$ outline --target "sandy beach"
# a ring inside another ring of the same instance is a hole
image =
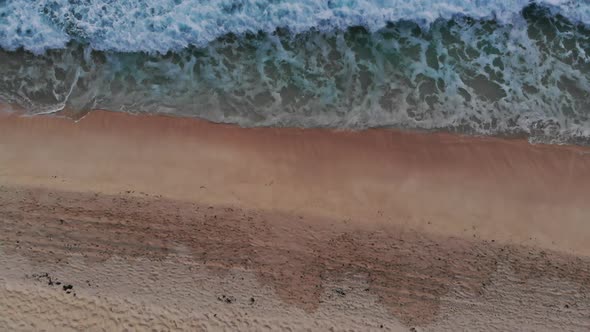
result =
[[[362,131],[282,128],[243,128],[190,119],[93,111],[77,122],[56,116],[23,117],[13,113],[0,113],[0,308],[0,330],[144,330],[330,330],[454,331],[463,330],[584,331],[590,324],[590,206],[590,150],[586,147],[529,144],[526,140],[375,129]]]

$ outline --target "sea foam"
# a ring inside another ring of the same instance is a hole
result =
[[[551,0],[534,3],[522,0],[454,0],[438,1],[416,0],[281,1],[277,0],[186,1],[76,0],[0,1],[0,101],[18,105],[32,114],[52,113],[65,109],[82,114],[91,109],[194,117],[246,126],[284,126],[354,128],[385,127],[447,130],[488,135],[527,135],[533,141],[590,143],[590,34],[588,2]]]
[[[296,34],[314,29],[322,31],[361,26],[373,31],[383,28],[387,23],[408,20],[426,26],[439,19],[451,19],[457,16],[464,16],[476,19],[494,19],[502,23],[510,22],[515,15],[519,15],[523,8],[531,4],[530,0],[303,0],[87,0],[83,1],[61,0],[1,0],[0,5],[0,47],[9,50],[22,48],[38,54],[48,49],[62,48],[71,40],[87,43],[95,50],[126,52],[158,52],[177,51],[190,45],[201,47],[223,35],[265,32],[272,32],[279,28],[287,29]],[[537,4],[543,5],[573,21],[590,23],[590,4],[585,0],[538,0]]]

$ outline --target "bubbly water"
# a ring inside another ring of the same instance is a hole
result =
[[[498,135],[525,134],[535,141],[588,143],[590,135],[590,2],[583,0],[549,0],[532,2],[524,0],[110,0],[0,0],[0,100],[21,105],[33,114],[57,112],[65,108],[82,113],[96,108],[137,113],[161,113],[195,117],[247,126],[285,126],[354,128],[385,127],[452,130],[467,133]]]

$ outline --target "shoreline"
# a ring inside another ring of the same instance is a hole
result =
[[[0,330],[25,330],[44,325],[55,331],[158,327],[164,330],[323,330],[456,331],[467,327],[483,330],[557,330],[583,331],[590,322],[590,254],[587,194],[590,190],[590,149],[573,146],[531,145],[526,140],[458,136],[446,133],[419,133],[380,129],[362,131],[280,128],[242,128],[190,119],[93,111],[79,121],[50,116],[25,117],[0,113],[0,266],[0,303],[9,309],[0,322]]]
[[[7,184],[105,192],[141,191],[177,199],[215,204],[353,220],[362,227],[394,224],[451,236],[474,236],[489,240],[521,243],[589,256],[590,246],[584,238],[590,231],[584,220],[590,213],[584,196],[590,191],[590,149],[574,146],[532,145],[525,140],[461,136],[444,133],[418,133],[379,129],[360,131],[339,131],[319,129],[261,128],[242,128],[190,119],[156,116],[139,116],[95,110],[78,122],[58,117],[22,117],[11,115],[0,117],[0,140],[4,143],[0,152],[0,180]]]

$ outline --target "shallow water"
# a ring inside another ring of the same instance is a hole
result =
[[[532,141],[559,143],[588,143],[590,135],[590,6],[586,1],[541,1],[534,5],[526,1],[404,1],[276,1],[262,0],[224,1],[71,1],[39,1],[32,5],[25,1],[0,1],[0,100],[21,105],[32,113],[53,113],[65,108],[81,113],[97,108],[136,113],[160,113],[195,117],[247,126],[283,126],[360,128],[385,127],[452,130],[465,133],[491,135],[528,135]]]

